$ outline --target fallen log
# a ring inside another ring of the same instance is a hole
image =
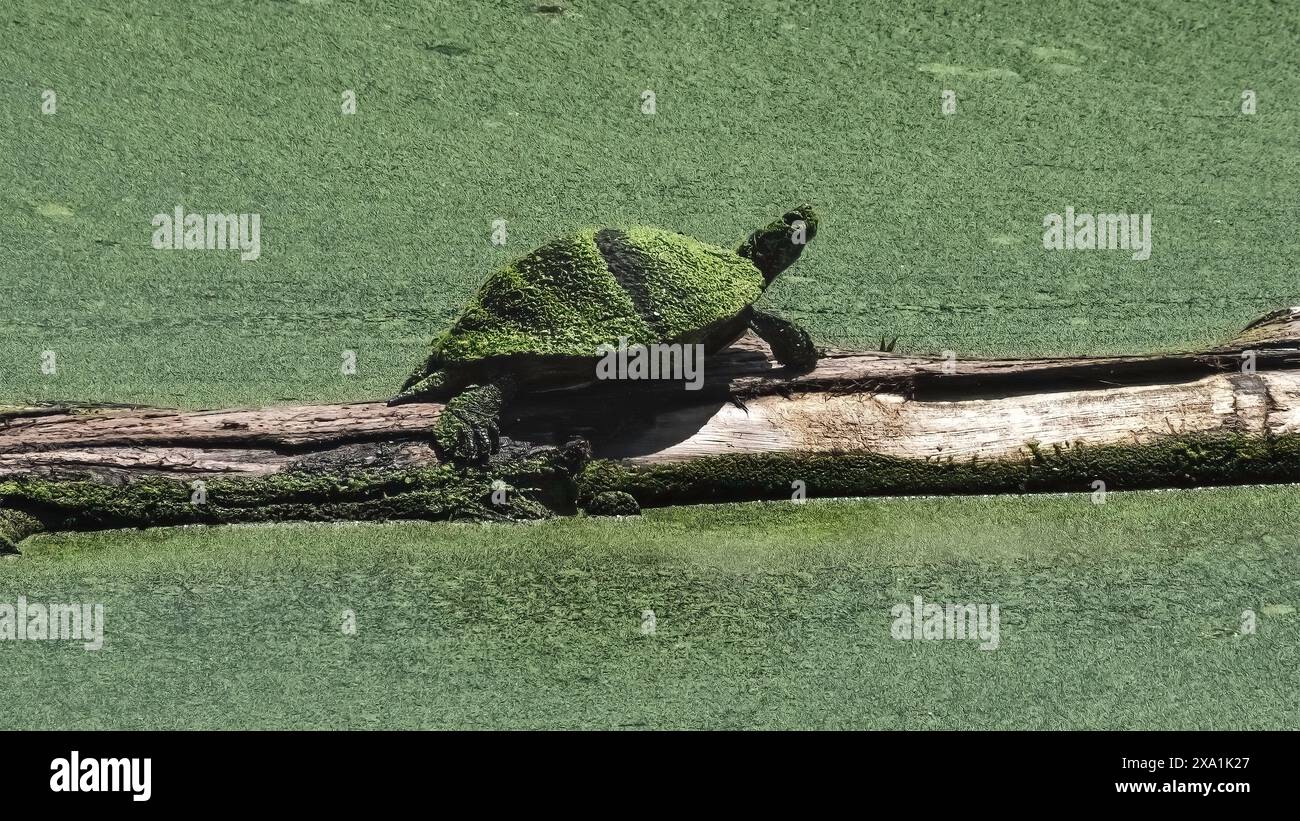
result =
[[[0,410],[0,549],[40,530],[251,521],[423,518],[530,518],[575,512],[604,491],[627,492],[642,505],[757,499],[885,494],[1019,492],[1135,488],[1300,480],[1300,309],[1283,309],[1252,322],[1236,339],[1208,351],[1115,357],[978,360],[938,359],[879,352],[828,351],[814,371],[793,374],[774,361],[761,341],[749,336],[707,362],[703,389],[685,392],[680,383],[605,382],[523,398],[508,408],[502,451],[483,467],[443,463],[428,436],[442,408],[435,403],[388,406],[374,402],[210,411],[65,405]]]

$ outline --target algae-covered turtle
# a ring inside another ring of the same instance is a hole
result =
[[[816,364],[817,352],[805,330],[752,306],[775,277],[798,259],[806,243],[816,235],[818,219],[812,208],[803,204],[752,234],[733,252],[680,234],[649,227],[593,229],[552,241],[492,274],[450,330],[434,340],[430,355],[388,403],[449,400],[435,427],[434,437],[446,456],[466,461],[482,461],[498,448],[500,412],[515,393],[571,386],[593,381],[602,345],[701,344],[706,355],[723,349],[751,328],[769,344],[778,362],[804,370]]]

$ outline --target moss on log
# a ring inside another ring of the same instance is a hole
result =
[[[574,512],[572,467],[557,449],[540,450],[483,468],[458,468],[447,465],[334,474],[301,470],[267,476],[188,480],[152,475],[115,485],[94,479],[24,478],[0,481],[0,536],[13,542],[40,530],[88,530],[124,527],[288,521],[327,521],[417,519],[524,520]]]
[[[610,490],[628,492],[644,507],[707,502],[791,499],[798,481],[808,498],[892,495],[943,495],[1066,491],[1091,492],[1099,479],[1107,490],[1292,482],[1300,481],[1300,436],[1260,437],[1230,433],[1172,436],[1141,444],[1031,448],[1027,458],[980,459],[938,458],[922,459],[849,452],[748,454],[709,456],[678,462],[642,465],[603,459],[587,465],[578,479],[579,504]]]

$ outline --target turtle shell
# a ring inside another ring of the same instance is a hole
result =
[[[659,342],[690,344],[703,341],[710,330],[738,317],[763,293],[764,277],[751,261],[733,252],[680,234],[644,227],[593,230],[554,240],[492,274],[452,328],[435,342],[430,362],[449,369],[499,357],[596,357],[601,344],[646,345]]]

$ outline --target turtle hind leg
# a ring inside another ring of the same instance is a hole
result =
[[[418,372],[407,379],[399,393],[387,400],[386,405],[392,406],[414,402],[425,401],[445,396],[448,390],[446,372],[438,370],[423,376]]]
[[[501,377],[487,384],[470,386],[450,400],[444,408],[435,425],[434,438],[443,455],[454,460],[472,463],[482,463],[500,447],[500,417],[503,409],[515,393],[515,381],[509,377]]]
[[[749,327],[769,345],[775,358],[783,365],[802,371],[810,370],[816,366],[819,354],[809,334],[801,327],[785,319],[769,313],[754,311],[749,321]]]

